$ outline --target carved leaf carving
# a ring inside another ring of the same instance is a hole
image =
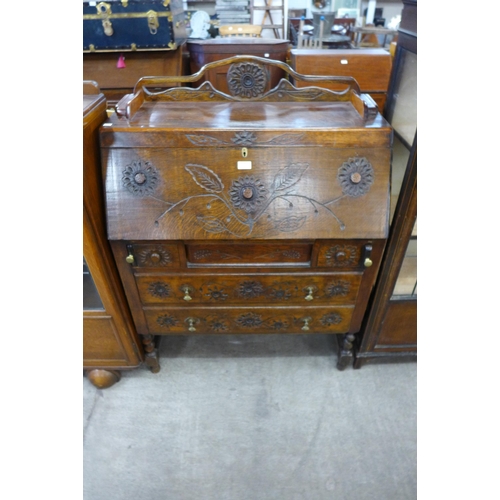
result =
[[[297,216],[291,216],[278,222],[274,225],[276,229],[283,232],[291,232],[296,230],[300,228],[304,223],[307,218],[306,216],[299,217]]]
[[[195,145],[200,146],[213,146],[217,145],[226,144],[222,141],[216,138],[210,136],[200,135],[195,135],[187,134],[186,136],[190,142],[191,142]]]
[[[275,145],[280,145],[295,144],[305,135],[303,134],[283,134],[281,135],[276,137],[266,142],[266,144]]]
[[[197,219],[202,224],[204,229],[208,232],[215,233],[219,233],[224,232],[228,230],[224,223],[219,219],[215,217],[208,217],[198,216]]]
[[[291,164],[279,171],[276,175],[274,179],[272,187],[274,191],[278,191],[288,189],[299,181],[302,175],[307,169],[310,165],[307,163],[298,163],[294,164]]]
[[[210,192],[220,192],[225,188],[220,178],[211,170],[207,167],[201,165],[193,164],[188,164],[184,167],[191,175],[196,183],[201,187],[206,190]]]

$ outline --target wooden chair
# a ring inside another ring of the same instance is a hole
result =
[[[262,26],[258,25],[246,24],[234,24],[232,25],[225,25],[219,26],[219,33],[221,37],[243,36],[244,37],[261,37]]]
[[[297,45],[297,49],[323,49],[323,35],[324,21],[322,18],[320,21],[319,33],[319,37],[317,38],[311,35],[304,34],[304,24],[305,20],[302,18],[300,22],[298,33]]]

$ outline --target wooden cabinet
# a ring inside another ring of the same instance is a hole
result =
[[[287,40],[268,38],[236,37],[217,38],[202,40],[188,40],[187,47],[190,57],[190,67],[191,73],[195,73],[208,63],[222,60],[236,55],[250,55],[267,58],[285,63],[289,44]],[[198,82],[209,81],[219,90],[223,92],[229,92],[227,77],[228,66],[217,66],[207,71]],[[285,76],[285,72],[281,68],[274,66],[265,69],[268,73],[266,90],[273,88],[278,84],[279,80]]]
[[[106,98],[109,107],[114,106],[124,95],[132,92],[136,82],[144,76],[156,75],[180,76],[187,73],[188,59],[183,52],[185,45],[181,45],[175,49],[169,50],[130,52],[111,52],[83,53],[83,80],[95,81]],[[179,86],[174,83],[170,86]]]
[[[106,235],[104,204],[100,164],[100,156],[98,140],[99,126],[107,119],[105,98],[95,82],[84,82],[83,91],[83,255],[84,259],[83,274],[83,365],[88,377],[99,388],[108,387],[120,379],[120,370],[139,366],[143,357],[131,315]]]
[[[222,94],[207,81],[200,89],[184,88],[152,93],[145,90],[167,80],[156,78],[142,80],[135,95],[124,98],[114,115],[102,126],[100,136],[109,239],[138,331],[143,337],[151,370],[159,369],[153,337],[172,334],[215,334],[324,333],[337,335],[340,342],[338,367],[343,370],[353,359],[352,344],[360,326],[379,266],[388,231],[392,130],[369,98],[362,96],[353,79],[340,79],[351,88],[343,95],[316,87],[296,88],[284,79],[277,88],[267,91],[265,66],[279,64],[250,56],[241,56],[208,64],[203,71],[221,63],[228,65],[231,95]]]
[[[363,49],[338,49],[334,50],[314,49],[291,49],[291,66],[300,74],[332,76],[350,76],[356,79],[362,92],[370,95],[377,104],[382,113],[385,105],[391,72],[392,60],[389,52],[381,48],[367,48]],[[344,87],[330,83],[321,83],[320,86],[334,90],[342,90]],[[297,82],[297,86],[304,87],[304,82]]]
[[[413,0],[404,0],[404,6],[385,113],[386,118],[393,125],[395,137],[394,142],[390,233],[374,295],[367,314],[356,351],[355,368],[360,367],[367,362],[382,361],[416,360],[417,350],[417,132],[417,2]]]

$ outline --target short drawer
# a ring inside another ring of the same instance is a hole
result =
[[[136,275],[136,281],[142,304],[169,304],[183,306],[201,304],[211,306],[225,306],[238,304],[267,305],[304,305],[354,304],[357,296],[362,276],[362,273],[309,273],[223,274],[191,274],[170,274]]]
[[[156,334],[254,334],[279,333],[343,333],[348,332],[354,308],[353,306],[340,306],[338,307],[286,307],[277,309],[272,307],[238,308],[166,308],[152,307],[144,308],[146,319],[151,333]]]
[[[238,243],[240,242],[218,243],[203,242],[187,244],[186,249],[188,267],[220,267],[229,266],[233,267],[246,266],[261,267],[265,266],[304,267],[310,267],[313,242],[281,242],[277,243],[261,242],[257,243],[253,242]]]
[[[337,240],[333,241],[326,241],[318,242],[317,249],[316,267],[321,268],[331,268],[340,271],[354,270],[357,269],[362,270],[366,267],[365,260],[368,264],[370,260],[372,248],[372,243],[368,241],[358,240]]]
[[[180,268],[181,262],[179,247],[176,243],[153,242],[149,243],[140,243],[132,242],[126,244],[128,257],[126,258],[132,260],[127,260],[132,266],[142,268]]]

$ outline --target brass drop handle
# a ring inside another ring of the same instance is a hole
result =
[[[132,247],[131,245],[127,245],[127,249],[128,253],[127,257],[125,259],[128,264],[134,265],[135,261],[134,256],[132,252]]]
[[[371,267],[373,263],[373,262],[370,257],[371,257],[372,250],[373,248],[371,244],[367,244],[364,248],[364,267]]]
[[[186,301],[190,301],[192,300],[192,296],[191,298],[190,294],[192,291],[192,289],[190,287],[186,286],[187,287],[183,287],[182,290],[184,293],[184,297],[182,298]]]
[[[188,330],[191,332],[195,332],[196,330],[194,324],[197,323],[197,319],[193,318],[187,318],[186,321],[188,324]]]
[[[311,320],[310,316],[305,318],[303,318],[304,324],[304,325],[301,329],[304,331],[309,331],[309,323]]]
[[[312,287],[307,287],[307,289],[306,289],[308,293],[307,294],[305,297],[305,300],[310,301],[311,301],[315,298],[313,296],[314,288]]]

